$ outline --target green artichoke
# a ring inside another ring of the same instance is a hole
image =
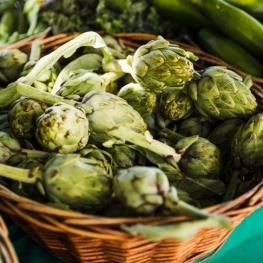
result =
[[[176,124],[176,132],[182,135],[187,136],[199,135],[200,137],[207,138],[207,137],[211,132],[214,127],[218,121],[218,120],[212,117],[208,116],[191,116],[187,118],[180,121]]]
[[[189,84],[188,89],[190,95],[194,102],[196,108],[201,115],[206,116],[211,116],[218,119],[241,118],[247,118],[256,113],[257,104],[256,99],[250,90],[250,86],[246,85],[248,80],[243,80],[241,76],[223,66],[212,66],[200,71],[200,77],[191,81]]]
[[[93,160],[95,161],[94,165],[95,165],[101,168],[101,169],[105,169],[105,170],[108,174],[112,176],[112,168],[114,160],[111,154],[107,151],[100,149],[96,146],[93,144],[88,143],[84,148],[76,152],[82,157],[88,158],[89,160]]]
[[[117,94],[120,97],[126,100],[129,104],[130,105],[143,116],[146,114],[151,114],[157,102],[157,97],[155,93],[147,89],[143,88],[140,84],[136,83],[129,83],[121,88]]]
[[[77,108],[62,102],[61,103],[57,103],[52,106],[47,108],[44,113],[37,118],[36,123],[36,130],[35,137],[38,143],[43,147],[49,151],[54,152],[65,153],[69,153],[74,152],[81,149],[85,147],[88,141],[89,137],[89,122],[86,117],[85,112],[81,108]]]
[[[0,132],[0,163],[7,163],[8,159],[12,156],[16,154],[21,152],[22,149],[19,141],[16,139],[10,136],[7,132],[1,131]]]
[[[191,52],[184,50],[175,44],[171,44],[161,36],[158,36],[156,40],[152,40],[146,44],[141,46],[135,51],[134,55],[127,58],[128,64],[130,64],[132,68],[132,75],[135,81],[144,87],[159,93],[166,89],[171,90],[179,90],[183,88],[186,82],[188,82],[192,79],[194,72],[194,68],[193,64],[189,59],[196,61],[198,58]]]
[[[157,104],[153,110],[154,111],[150,114],[147,114],[143,115],[143,118],[145,122],[147,125],[147,129],[150,131],[154,138],[155,138],[159,135],[158,134],[161,129],[170,127],[174,122],[170,119],[165,116],[164,115],[162,111],[159,103],[157,101]]]
[[[222,217],[207,213],[179,199],[176,188],[170,186],[166,175],[157,167],[135,166],[134,167],[119,170],[113,177],[113,191],[123,204],[137,212],[140,215],[148,215],[156,213],[163,210],[169,211],[170,214],[181,215],[187,216],[192,219],[199,219],[211,217],[227,222],[229,219]]]
[[[262,155],[263,155],[263,113],[259,113],[252,116],[246,123],[240,124],[232,140],[231,149],[231,154],[237,169],[246,168],[244,169],[249,169],[252,167],[260,167],[263,163]]]
[[[103,86],[103,82],[99,75],[88,70],[82,69],[78,69],[74,71],[73,71],[67,80],[66,80],[62,83],[60,89],[55,93],[62,96],[66,96],[74,94],[74,95],[78,95],[82,97],[87,93],[92,90],[102,90]]]
[[[176,121],[190,117],[194,111],[194,105],[189,95],[183,89],[181,90],[164,91],[161,96],[160,102],[159,104],[164,116],[173,121]]]
[[[116,141],[115,137],[110,132],[114,127],[123,126],[137,133],[144,134],[147,128],[140,114],[131,107],[127,102],[127,101],[115,95],[105,92],[98,91],[94,90],[86,94],[83,98],[82,103],[92,107],[92,111],[91,114],[87,114],[90,126],[90,142],[92,142],[99,145],[108,141]]]
[[[89,164],[90,160],[86,158],[81,158],[79,154],[64,154],[60,155],[56,155],[49,159],[43,169],[36,168],[30,169],[19,168],[3,164],[0,164],[1,176],[29,184],[37,184],[39,190],[49,201],[66,205],[72,210],[85,211],[95,206],[106,203],[112,197],[112,180],[111,176],[107,174],[105,170],[93,165]]]
[[[106,151],[110,153],[113,158],[113,168],[116,169],[120,169],[127,168],[139,165],[141,166],[146,164],[146,159],[141,153],[134,149],[128,144],[122,144],[118,145],[113,145],[111,148],[107,148]]]
[[[94,206],[106,202],[112,195],[112,177],[106,173],[105,169],[92,165],[88,164],[88,159],[82,158],[77,154],[66,154],[61,156],[52,158],[46,163],[45,168],[44,186],[48,199],[52,201],[59,202],[69,205],[73,209],[85,209],[90,206]]]
[[[24,66],[28,60],[28,55],[25,53],[17,49],[5,49],[7,50],[2,50],[0,53],[0,82],[5,83],[3,84],[8,84],[12,82],[17,80]]]
[[[233,138],[239,126],[245,123],[246,122],[242,119],[226,119],[226,120],[217,125],[213,131],[208,135],[207,139],[212,143],[217,146],[217,147],[220,151],[222,155],[223,161],[225,164],[231,160],[231,146]]]
[[[188,147],[184,148],[190,137],[186,137],[170,130],[166,128],[160,131],[159,136],[160,136],[159,140],[163,142],[162,138],[164,138],[166,142],[169,140],[176,150],[183,155],[178,163],[178,165],[181,171],[192,177],[202,177],[210,179],[217,179],[221,171],[222,167],[222,157],[221,153],[217,147],[208,140],[204,138],[200,137],[192,143]]]
[[[227,201],[232,200],[235,195],[238,185],[242,182],[243,177],[247,175],[250,169],[258,167],[263,164],[262,154],[263,156],[263,142],[262,138],[263,134],[263,113],[258,113],[249,118],[247,122],[240,124],[237,130],[232,139],[231,148],[231,155],[234,165],[233,171],[230,176],[227,189],[223,201]]]
[[[30,138],[34,138],[35,134],[36,126],[36,120],[39,116],[43,114],[44,112],[48,107],[46,104],[40,101],[36,101],[36,100],[25,97],[21,97],[21,98],[15,101],[11,104],[10,109],[8,113],[8,120],[11,128],[15,135],[19,138],[24,138],[28,139]]]

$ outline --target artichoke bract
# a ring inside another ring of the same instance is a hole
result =
[[[206,116],[211,116],[218,119],[239,118],[248,118],[256,113],[257,103],[255,97],[250,90],[251,86],[247,84],[248,82],[245,78],[244,82],[242,77],[233,71],[221,66],[212,66],[200,71],[200,77],[190,81],[188,88],[189,94],[193,100],[196,108],[201,115]]]
[[[5,83],[3,84],[8,84],[12,82],[17,80],[24,66],[28,60],[28,55],[18,49],[7,49],[0,52],[0,82]]]
[[[22,149],[20,144],[18,140],[12,137],[7,133],[3,131],[0,131],[0,163],[6,163],[9,158],[14,155],[21,152]]]
[[[103,84],[102,80],[99,76],[99,75],[95,73],[88,70],[82,69],[78,69],[74,71],[73,71],[69,77],[69,78],[64,81],[61,85],[60,89],[55,93],[62,96],[66,96],[74,94],[82,97],[87,93],[92,90],[96,89],[97,90],[101,90],[103,86]]]
[[[155,93],[147,89],[143,88],[140,84],[136,83],[129,83],[121,88],[117,94],[120,97],[126,100],[135,110],[139,112],[142,116],[146,114],[151,114],[157,102],[157,97]]]
[[[218,120],[212,117],[208,116],[191,116],[187,118],[180,121],[176,124],[176,132],[185,136],[189,136],[198,135],[201,137],[206,138],[210,133],[218,121]]]
[[[158,36],[156,40],[153,40],[144,45],[140,46],[135,52],[133,56],[130,56],[126,59],[132,68],[132,75],[135,81],[145,87],[158,93],[162,92],[164,89],[175,90],[181,89],[184,87],[185,83],[191,80],[195,71],[193,64],[190,60],[191,59],[195,61],[199,59],[192,52],[186,51],[175,44],[171,44],[161,36]]]
[[[89,139],[89,122],[86,117],[85,113],[81,108],[77,108],[62,102],[60,103],[56,103],[52,106],[48,107],[43,114],[38,117],[36,121],[36,130],[35,137],[38,143],[47,150],[53,152],[65,153],[69,153],[74,152],[81,149],[85,147]]]
[[[174,121],[175,121],[189,117],[194,111],[194,106],[192,100],[189,95],[182,90],[176,91],[178,90],[175,90],[171,91],[164,91],[161,96],[160,103],[160,107],[165,117]]]
[[[21,97],[21,98],[15,101],[11,104],[11,107],[8,113],[8,120],[11,128],[15,135],[19,138],[34,138],[35,134],[36,126],[36,120],[39,116],[43,114],[44,112],[48,107],[45,103],[32,99],[25,97]]]

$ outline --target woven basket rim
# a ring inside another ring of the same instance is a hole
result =
[[[9,212],[7,208],[2,207],[1,203],[4,199],[19,203],[17,207],[22,208],[30,213],[40,212],[48,215],[50,214],[56,217],[73,218],[70,222],[74,222],[95,221],[99,224],[110,225],[115,225],[121,223],[130,223],[130,224],[139,222],[147,224],[164,224],[172,222],[177,222],[183,220],[187,220],[187,218],[183,216],[171,216],[163,217],[159,216],[153,217],[131,217],[111,218],[103,216],[87,214],[82,213],[75,211],[70,211],[62,210],[58,208],[51,207],[33,200],[20,196],[9,189],[7,187],[0,184],[0,195],[1,199],[0,204],[0,211],[1,209],[5,212]],[[202,209],[204,211],[211,213],[224,215],[231,216],[237,214],[241,212],[248,209],[253,211],[263,205],[263,181],[254,186],[253,188],[242,195],[230,201],[212,206]]]

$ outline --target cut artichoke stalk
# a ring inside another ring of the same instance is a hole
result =
[[[61,155],[57,155],[47,161],[43,169],[43,170],[38,167],[31,169],[23,169],[7,165],[0,164],[1,176],[24,183],[33,184],[37,184],[39,191],[51,201],[68,205],[73,209],[85,209],[105,202],[112,196],[112,177],[103,169],[95,165],[97,162],[91,159],[83,158],[78,154],[65,154]]]
[[[84,96],[82,103],[66,99],[60,96],[37,90],[28,85],[22,83],[18,83],[16,85],[18,93],[25,96],[40,100],[49,104],[53,104],[61,101],[65,103],[83,108],[87,115],[91,129],[98,131],[99,129],[100,136],[97,134],[93,135],[98,137],[102,140],[102,144],[106,147],[110,147],[115,143],[123,143],[127,141],[131,143],[142,147],[154,152],[159,155],[167,159],[168,162],[180,171],[177,163],[178,163],[181,158],[181,152],[177,152],[174,148],[154,139],[148,130],[144,130],[144,134],[135,131],[121,124],[121,125],[116,124],[114,115],[118,120],[122,109],[118,107],[114,108],[116,114],[113,113],[112,119],[109,119],[108,110],[109,109],[101,110],[100,99],[103,103],[103,92],[95,91],[90,92]],[[115,95],[105,92],[108,96],[110,95],[112,99],[120,100],[123,105],[130,107],[129,111],[138,117],[138,112],[133,109],[125,100]],[[180,151],[182,148],[187,148],[198,139],[198,136],[190,136],[185,142],[183,146],[180,146]],[[99,122],[91,119],[98,119],[98,116],[106,121]],[[98,109],[94,109],[94,105],[98,105]],[[95,124],[97,128],[91,127]],[[114,137],[120,140],[119,141],[113,138]],[[183,177],[182,173],[179,174]],[[92,106],[93,100],[94,104]],[[111,137],[114,139],[109,139]]]

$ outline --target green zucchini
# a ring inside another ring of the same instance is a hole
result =
[[[152,6],[154,6],[157,12],[162,16],[167,19],[172,19],[192,28],[199,28],[210,25],[211,24],[200,11],[198,7],[190,1],[186,0],[151,0],[150,2]]]
[[[255,57],[242,47],[230,39],[226,37],[215,29],[211,28],[202,28],[198,34],[198,39],[200,44],[207,52],[220,58],[227,63],[248,74],[261,78],[263,77],[263,66]]]
[[[217,29],[230,38],[245,48],[250,52],[261,59],[259,60],[263,62],[263,25],[255,18],[251,15],[239,8],[225,1],[221,0],[193,0],[191,1],[197,3],[203,13],[207,18],[211,20]]]
[[[225,0],[228,2],[244,10],[249,13],[253,16],[257,18],[258,19],[262,19],[263,17],[263,1],[261,0],[241,0],[243,1],[237,0]]]

